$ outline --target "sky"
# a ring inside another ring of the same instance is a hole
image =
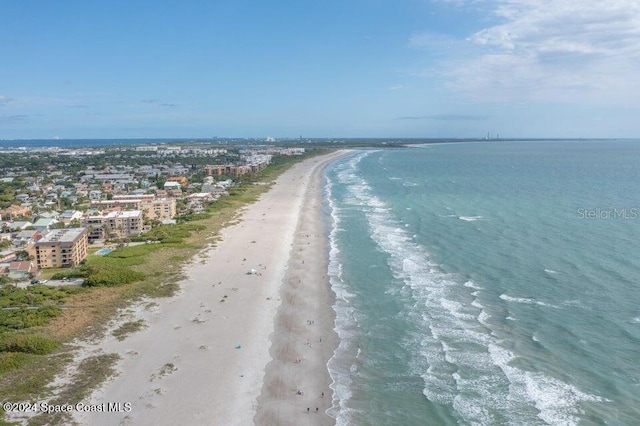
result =
[[[476,138],[490,134],[495,137],[626,138],[640,137],[640,0],[192,0],[188,1],[146,0],[0,0],[0,139],[64,138],[287,137]]]

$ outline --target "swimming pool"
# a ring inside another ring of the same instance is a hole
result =
[[[98,255],[102,256],[107,254],[113,251],[112,249],[108,248],[102,248],[96,252],[96,255]]]

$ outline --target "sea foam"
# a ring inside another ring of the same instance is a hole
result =
[[[365,213],[374,242],[388,257],[388,265],[395,279],[407,289],[416,303],[406,308],[412,311],[411,317],[421,322],[416,328],[427,332],[415,336],[410,348],[415,351],[412,363],[415,372],[423,378],[425,385],[423,393],[431,401],[451,406],[466,423],[493,424],[508,419],[508,423],[535,424],[541,420],[551,424],[573,424],[577,422],[580,401],[600,401],[598,397],[586,394],[569,384],[542,373],[525,371],[510,365],[518,356],[504,348],[490,328],[489,315],[478,298],[481,287],[470,281],[463,284],[453,275],[442,272],[439,267],[431,262],[427,250],[415,241],[384,202],[373,193],[368,182],[358,174],[358,164],[368,153],[364,153],[347,163],[337,174],[338,181],[348,189],[348,199],[355,200]],[[500,299],[510,302],[550,307],[554,306],[541,301],[502,294]],[[458,216],[463,221],[481,220],[483,216]],[[345,410],[345,401],[339,401],[338,408]],[[341,410],[336,418],[341,418],[348,423]],[[332,281],[332,285],[340,287],[342,283]]]

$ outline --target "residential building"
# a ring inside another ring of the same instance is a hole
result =
[[[81,211],[67,210],[65,211],[59,215],[58,219],[62,222],[67,226],[74,220],[78,220],[78,221],[82,219],[83,215]]]
[[[202,192],[210,193],[216,197],[218,197],[224,195],[228,195],[227,191],[226,190],[223,186],[219,185],[205,184],[203,184],[201,188]]]
[[[186,177],[184,176],[170,176],[172,177],[168,177],[167,180],[169,182],[177,182],[182,186],[180,187],[185,187],[188,185],[188,181]]]
[[[205,174],[208,176],[225,176],[225,175],[237,177],[251,172],[251,167],[243,165],[240,166],[236,165],[231,165],[209,165],[204,168]]]
[[[134,210],[130,211],[113,211],[100,215],[90,216],[84,219],[83,225],[89,228],[89,233],[88,237],[89,241],[108,239],[121,239],[139,235],[143,229],[143,213],[139,210]]]
[[[27,216],[31,214],[31,208],[27,206],[22,206],[12,205],[0,211],[0,217],[4,218],[5,220],[14,219],[19,217],[23,217]]]
[[[179,182],[173,181],[166,181],[164,184],[164,189],[167,190],[181,190],[181,185]]]
[[[86,228],[69,228],[63,229],[53,230],[36,243],[36,263],[38,268],[61,267],[71,267],[76,266],[87,257],[88,237],[88,233]]]
[[[0,251],[0,262],[8,262],[12,261],[17,258],[16,257],[16,250],[12,249],[6,249]]]
[[[13,239],[13,243],[15,247],[21,247],[31,242],[34,242],[40,239],[42,236],[41,232],[37,230],[23,230],[14,234]]]
[[[142,202],[141,204],[141,208],[144,213],[146,218],[153,220],[166,220],[175,218],[177,213],[176,206],[176,199],[160,198],[154,200]]]
[[[51,228],[50,227],[59,222],[55,219],[51,218],[39,218],[33,225],[34,229],[41,231],[47,230]]]
[[[125,195],[114,196],[112,200],[93,201],[90,206],[99,210],[112,209],[124,209],[141,210],[145,213],[145,218],[153,220],[173,219],[176,215],[176,199],[158,198],[157,200],[154,195],[148,195],[146,194],[137,196]]]
[[[9,222],[7,225],[10,230],[23,230],[34,225],[31,222],[27,221],[15,221],[13,222]]]
[[[154,199],[156,195],[150,194],[124,194],[120,195],[114,195],[113,200],[133,200],[150,201]]]
[[[8,271],[8,277],[14,279],[22,280],[27,279],[35,274],[37,270],[36,264],[32,261],[14,261],[9,264]]]
[[[119,208],[124,210],[131,209],[140,209],[141,199],[115,199],[115,198],[111,200],[105,200],[93,201],[90,203],[90,207],[100,210],[113,209]]]

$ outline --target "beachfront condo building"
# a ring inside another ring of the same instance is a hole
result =
[[[72,267],[76,266],[87,257],[88,239],[88,232],[86,228],[69,228],[63,229],[52,230],[35,244],[36,260],[38,268],[65,267]]]
[[[227,176],[233,176],[238,177],[250,173],[254,173],[259,171],[267,167],[265,162],[263,166],[262,162],[261,164],[245,165],[209,165],[205,167],[204,171],[207,176],[214,176],[218,177]]]
[[[143,213],[139,210],[134,210],[130,211],[113,211],[100,215],[90,216],[84,219],[83,224],[88,228],[89,232],[88,237],[89,241],[112,239],[123,239],[139,235],[143,229]]]
[[[145,213],[145,218],[153,220],[169,220],[175,218],[177,214],[176,205],[176,199],[172,198],[161,198],[146,202],[142,202],[140,208]]]
[[[153,195],[144,195],[137,198],[130,196],[125,196],[128,198],[117,198],[115,197],[111,200],[107,200],[95,201],[91,203],[91,208],[96,208],[100,210],[117,209],[128,210],[126,209],[141,210],[144,214],[144,218],[152,220],[167,220],[175,218],[177,213],[176,206],[176,200],[172,198],[157,198]]]

